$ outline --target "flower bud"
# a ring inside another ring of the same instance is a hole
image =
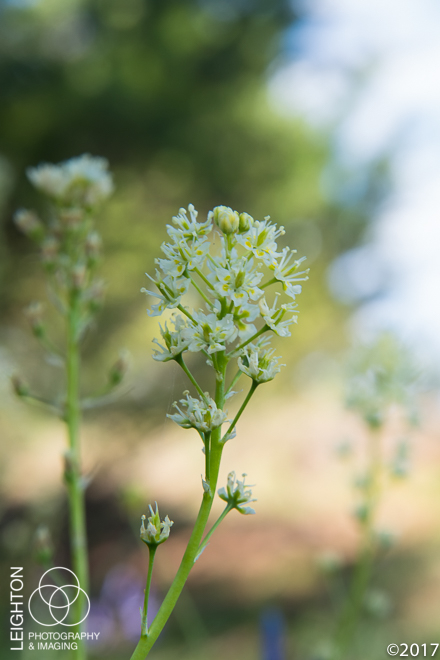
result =
[[[43,308],[40,302],[34,301],[25,309],[25,314],[27,318],[30,323],[34,336],[38,337],[42,337],[44,333],[44,327],[42,319],[42,314]]]
[[[243,233],[249,230],[253,225],[254,220],[252,216],[245,212],[243,212],[239,214],[239,233]]]
[[[71,450],[66,450],[63,455],[64,463],[64,471],[63,475],[65,483],[69,485],[70,484],[74,483],[75,477],[79,474],[78,463],[77,459],[74,454]]]
[[[238,213],[234,211],[229,207],[223,206],[214,207],[213,214],[214,221],[223,233],[227,235],[235,233],[238,231],[240,222]]]
[[[17,396],[24,397],[29,395],[29,388],[27,384],[22,380],[20,376],[14,375],[11,379],[12,386]]]
[[[128,369],[129,364],[128,355],[128,351],[121,351],[118,359],[111,368],[109,374],[109,382],[112,387],[114,387],[121,383]]]
[[[147,519],[145,515],[141,515],[141,520],[140,537],[143,542],[147,544],[150,548],[158,546],[167,540],[169,536],[171,527],[174,523],[166,515],[165,520],[161,522],[157,502],[156,504],[156,510],[154,513],[150,504],[149,507],[151,516]],[[145,528],[145,523],[147,521],[147,525]]]
[[[19,209],[14,216],[14,221],[18,229],[27,236],[36,241],[42,240],[44,236],[44,226],[38,217],[35,212],[25,209]]]

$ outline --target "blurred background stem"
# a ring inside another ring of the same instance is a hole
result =
[[[89,578],[85,511],[84,482],[81,472],[80,437],[80,424],[81,418],[79,388],[80,358],[78,334],[79,324],[79,301],[77,292],[73,291],[70,297],[70,306],[68,316],[67,375],[67,394],[66,419],[68,434],[69,449],[66,462],[66,479],[68,494],[70,517],[70,544],[73,569],[83,590],[88,594]],[[75,611],[75,621],[81,621],[84,615],[82,610],[83,604],[82,599],[78,597],[74,603]],[[87,655],[85,645],[82,641],[77,644],[76,656],[77,660],[85,660]],[[81,623],[74,627],[75,632],[81,632]]]
[[[377,507],[380,495],[380,487],[382,467],[380,439],[380,434],[377,428],[371,428],[368,440],[368,466],[365,484],[365,499],[359,517],[362,535],[361,548],[350,586],[349,594],[344,605],[336,628],[333,660],[345,660],[352,644],[355,636],[373,569],[375,554],[375,530],[374,526]]]

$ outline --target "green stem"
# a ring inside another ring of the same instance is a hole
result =
[[[43,398],[36,395],[29,393],[24,394],[20,394],[21,398],[34,403],[43,407],[50,411],[59,417],[63,417],[64,411],[59,407],[55,404]]]
[[[158,546],[149,546],[149,562],[147,579],[145,591],[144,605],[142,619],[142,635],[148,635],[148,623],[147,618],[149,598],[153,569],[155,554]]]
[[[373,569],[375,552],[374,520],[380,495],[381,465],[380,438],[377,430],[371,434],[369,441],[369,462],[368,479],[365,497],[366,516],[362,524],[362,549],[355,570],[348,598],[342,611],[335,634],[335,652],[333,660],[344,660],[349,652],[359,620],[366,593]]]
[[[233,379],[226,392],[226,394],[230,394],[229,393],[233,388],[238,381],[241,376],[242,376],[243,372],[239,369],[235,375]]]
[[[266,323],[265,325],[247,340],[234,349],[229,355],[235,355],[247,345],[253,341],[265,332],[271,329],[269,327]]]
[[[278,281],[275,277],[271,279],[258,287],[261,289],[263,289],[272,284],[276,283]]]
[[[195,320],[191,314],[180,304],[177,306],[177,310],[178,309],[191,320],[194,324],[194,325],[198,325],[197,324]]]
[[[206,398],[205,394],[197,382],[185,363],[182,354],[180,354],[174,359],[181,367],[203,400],[206,402]]]
[[[210,530],[206,535],[199,547],[198,552],[198,557],[202,553],[209,541],[214,532],[224,519],[228,513],[232,510],[233,506],[228,503],[224,510],[218,519],[214,524]]]
[[[179,568],[167,594],[149,630],[147,635],[142,634],[137,646],[132,655],[130,660],[143,660],[148,654],[166,623],[175,606],[181,592],[197,557],[204,532],[212,506],[217,484],[223,446],[221,442],[221,432],[220,427],[211,432],[210,471],[210,492],[204,492],[198,516]],[[221,378],[217,380],[215,398],[217,407],[223,409],[225,398],[224,385],[226,365],[226,361],[222,355]]]
[[[212,433],[208,432],[205,435],[204,443],[205,453],[205,480],[209,485],[210,481],[210,440],[211,434]]]
[[[199,268],[195,268],[194,271],[205,283],[209,288],[215,291],[215,289],[214,285],[210,282]]]
[[[89,590],[89,581],[86,530],[84,491],[81,473],[80,440],[80,426],[81,416],[79,396],[79,382],[80,358],[77,331],[79,318],[79,302],[76,293],[72,293],[68,315],[67,368],[67,388],[66,419],[69,447],[68,458],[69,462],[66,474],[70,514],[70,539],[73,570],[79,581],[81,587],[87,594]],[[84,617],[83,609],[84,603],[80,597],[73,604],[75,621],[79,621]],[[82,640],[77,646],[75,656],[77,660],[86,660],[87,654],[85,644]],[[81,632],[82,626],[79,624],[73,628],[73,632]]]
[[[210,299],[207,296],[203,291],[192,278],[190,278],[193,285],[202,298],[203,298],[208,305],[209,307],[213,308],[214,306]]]
[[[251,398],[259,384],[255,381],[252,382],[250,389],[247,395],[235,417],[222,439],[222,442],[225,442],[225,440],[233,430],[236,424],[249,402]]]

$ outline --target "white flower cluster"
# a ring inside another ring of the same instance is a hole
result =
[[[268,348],[269,343],[267,339],[261,339],[255,344],[249,344],[243,349],[243,353],[238,359],[238,365],[239,369],[257,383],[261,384],[273,380],[276,374],[280,372],[280,367],[285,365],[278,365],[278,358],[274,358],[275,348]]]
[[[281,368],[269,341],[259,336],[265,333],[272,333],[282,337],[290,337],[290,326],[297,321],[297,306],[294,298],[302,291],[299,282],[306,280],[308,271],[298,269],[304,259],[294,260],[295,251],[288,248],[278,251],[277,239],[284,234],[284,228],[270,222],[269,216],[262,221],[254,220],[248,213],[239,213],[228,207],[220,206],[209,212],[206,221],[198,222],[197,212],[191,204],[187,210],[182,208],[167,228],[170,241],[162,244],[162,257],[157,259],[155,278],[148,276],[158,289],[157,293],[143,288],[144,292],[158,299],[148,311],[150,316],[157,316],[169,309],[175,310],[170,323],[160,327],[163,343],[153,340],[156,345],[153,357],[159,361],[177,360],[185,370],[183,359],[184,352],[204,352],[209,365],[216,370],[217,380],[226,377],[220,366],[234,359],[238,359],[238,370],[253,379],[253,387],[272,380]],[[181,407],[175,403],[178,413],[168,416],[183,428],[195,428],[202,434],[219,427],[226,419],[226,415],[207,394],[196,400],[188,395],[180,401]],[[184,304],[184,297],[191,290],[199,295],[204,307],[192,310]],[[282,288],[268,299],[266,289],[277,284]],[[284,301],[279,300],[282,295],[288,298]]]
[[[258,500],[252,498],[252,491],[245,483],[246,474],[243,474],[243,481],[236,480],[236,473],[233,471],[228,474],[227,481],[227,485],[226,489],[223,487],[218,490],[218,494],[221,499],[228,503],[230,507],[235,509],[244,515],[255,514],[255,510],[249,506],[243,506]]]
[[[227,412],[218,409],[214,400],[206,393],[203,399],[195,398],[191,397],[188,391],[184,391],[185,399],[181,399],[180,403],[187,409],[183,412],[176,401],[173,405],[179,411],[175,415],[166,415],[183,428],[194,428],[203,433],[207,433],[222,425],[227,420]]]
[[[104,200],[113,192],[112,176],[108,170],[108,163],[106,159],[101,157],[93,157],[87,153],[78,157],[72,158],[59,164],[42,163],[36,167],[27,169],[28,178],[35,187],[62,205],[92,207]]]
[[[159,299],[148,312],[151,316],[161,315],[165,310],[178,308],[183,315],[174,318],[174,331],[161,330],[165,343],[155,354],[155,359],[165,361],[173,358],[185,351],[202,351],[209,355],[222,351],[237,340],[246,341],[258,331],[254,322],[260,318],[266,330],[283,337],[290,336],[290,326],[297,321],[297,308],[294,299],[302,291],[299,282],[307,279],[307,271],[297,271],[303,259],[291,261],[295,251],[288,248],[278,251],[276,239],[284,233],[284,229],[271,222],[268,217],[263,221],[254,220],[248,213],[238,213],[227,207],[218,207],[209,213],[206,221],[198,223],[197,212],[191,204],[187,211],[182,208],[167,229],[171,242],[164,243],[161,248],[165,258],[156,259],[156,278],[149,277],[157,285],[158,293],[143,288],[144,292]],[[182,299],[191,287],[200,293],[208,309],[192,311],[183,306]],[[283,291],[291,300],[278,305],[278,292],[270,304],[265,295],[266,286],[280,282]],[[220,248],[217,254],[212,254],[213,243],[207,238],[215,225],[222,231],[219,240]]]

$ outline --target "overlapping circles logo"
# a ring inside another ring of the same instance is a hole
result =
[[[41,625],[48,627],[60,625],[72,627],[80,624],[86,619],[90,611],[90,601],[88,595],[81,587],[78,579],[74,572],[69,569],[62,567],[53,567],[45,572],[40,579],[38,587],[34,590],[29,599],[28,606],[29,612],[33,619]],[[67,623],[65,621],[69,614],[71,606],[76,602],[80,597],[87,605],[85,614],[81,620]],[[46,623],[39,620],[34,614],[33,610],[38,612],[40,617],[45,608],[54,622]],[[59,577],[59,573],[54,573],[56,571],[64,571],[72,574],[66,579],[70,582],[62,585]],[[58,584],[47,584],[43,583],[44,578],[53,572],[51,579]],[[72,575],[76,584],[72,584]]]

